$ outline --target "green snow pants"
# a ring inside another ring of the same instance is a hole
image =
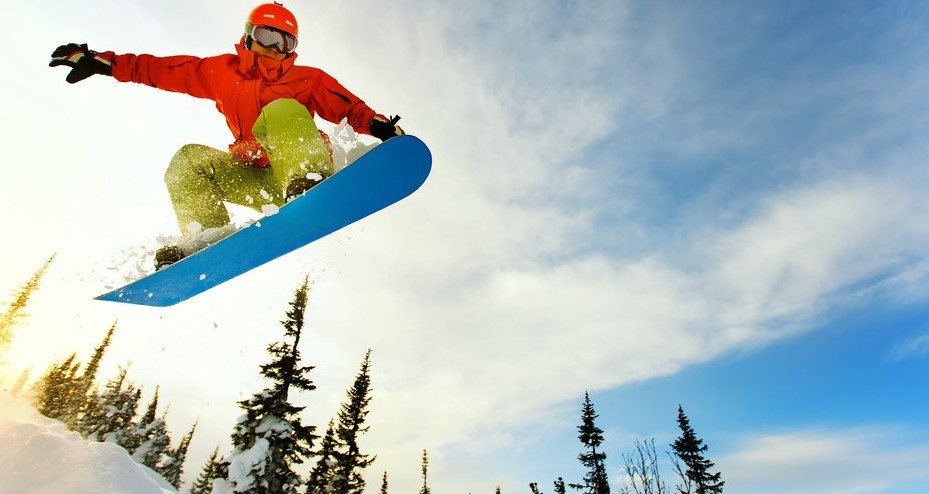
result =
[[[230,154],[204,145],[192,144],[183,146],[173,157],[165,174],[165,181],[182,235],[187,235],[192,222],[199,223],[203,228],[220,227],[231,222],[224,202],[246,206],[261,212],[264,205],[284,206],[284,190],[292,178],[316,172],[326,178],[333,173],[327,145],[320,136],[312,116],[302,104],[292,99],[279,99],[265,106],[252,129],[253,134],[266,150],[271,166],[262,168],[241,162]]]

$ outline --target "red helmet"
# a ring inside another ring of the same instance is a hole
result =
[[[270,27],[291,35],[295,38],[298,38],[298,28],[295,16],[280,3],[275,2],[260,5],[253,9],[249,15],[245,27],[245,33],[250,35],[253,26],[265,26]]]

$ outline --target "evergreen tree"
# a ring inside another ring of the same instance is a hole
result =
[[[102,437],[101,441],[111,442],[119,445],[128,451],[135,451],[139,445],[137,432],[138,428],[135,418],[138,405],[141,399],[141,388],[136,388],[133,383],[129,383],[126,389],[111,397],[116,400],[112,405],[106,405],[107,412],[111,414],[107,423],[118,424],[116,429]]]
[[[678,425],[682,434],[671,445],[673,452],[685,466],[686,471],[677,462],[676,467],[683,483],[677,487],[681,494],[718,494],[723,492],[723,486],[725,482],[721,480],[721,473],[710,473],[714,463],[702,456],[709,449],[697,436],[681,406],[679,404],[678,415]]]
[[[418,494],[431,494],[431,490],[428,486],[428,457],[427,450],[424,449],[422,458],[421,465],[423,484]]]
[[[13,328],[18,321],[25,317],[25,308],[33,293],[39,288],[41,281],[56,256],[53,254],[13,296],[13,300],[9,303],[5,311],[0,316],[0,355],[4,354],[13,340]]]
[[[48,417],[60,420],[73,430],[82,432],[85,418],[94,406],[94,393],[90,393],[91,388],[103,354],[108,345],[114,329],[115,325],[110,329],[101,346],[97,348],[90,362],[85,370],[79,374],[80,365],[76,360],[76,354],[73,354],[63,362],[55,362],[35,386],[35,404],[37,409]]]
[[[36,384],[35,389],[35,407],[39,412],[47,417],[67,422],[74,412],[71,408],[77,388],[76,384],[79,364],[75,362],[76,354],[72,353],[65,361],[52,364],[48,370]]]
[[[102,395],[100,390],[94,386],[87,394],[84,398],[81,415],[74,429],[87,439],[96,441],[99,437],[93,434],[99,427],[101,422],[107,419],[107,412],[104,408]]]
[[[155,393],[143,416],[136,424],[127,438],[130,443],[126,449],[131,453],[134,460],[160,473],[164,472],[166,466],[173,462],[173,458],[168,456],[171,452],[171,439],[166,423],[167,410],[161,417],[157,417],[157,412],[160,388],[156,387]]]
[[[382,482],[379,494],[389,494],[388,487],[388,476],[387,471],[384,471],[382,479]]]
[[[219,448],[217,447],[211,454],[191,488],[188,494],[212,494],[212,489],[213,481],[220,478],[221,470],[221,463],[219,459]]]
[[[320,445],[319,451],[316,454],[317,460],[313,468],[307,481],[307,494],[325,494],[334,490],[333,482],[336,474],[337,456],[338,443],[336,437],[334,420],[330,420],[325,434]]]
[[[370,357],[372,352],[368,349],[353,385],[347,392],[348,401],[342,404],[338,416],[338,427],[336,431],[341,448],[337,454],[336,479],[334,486],[337,492],[344,494],[359,494],[364,491],[365,483],[363,471],[374,462],[375,458],[361,453],[358,444],[359,436],[368,431],[369,427],[364,426],[371,398]]]
[[[93,414],[99,405],[98,400],[99,395],[94,386],[100,363],[112,339],[116,326],[115,321],[109,329],[101,343],[95,350],[88,364],[79,378],[74,383],[75,388],[71,405],[74,411],[68,424],[71,429],[77,431],[83,431],[88,416]]]
[[[182,481],[183,469],[190,443],[197,427],[197,423],[194,423],[190,430],[181,440],[177,448],[169,448],[165,453],[159,465],[157,470],[165,480],[175,487],[179,489]]]
[[[101,343],[95,350],[81,377],[81,396],[86,395],[93,385],[98,371],[100,363],[106,351],[110,344],[116,328],[116,322],[114,322],[109,329]]]
[[[564,480],[560,476],[554,483],[554,493],[557,494],[566,494],[566,488]]]
[[[133,455],[139,462],[151,468],[157,472],[162,473],[164,465],[163,464],[165,457],[171,450],[171,437],[166,425],[165,414],[150,424],[146,431],[145,439]]]
[[[127,369],[121,368],[117,377],[108,381],[103,392],[95,395],[81,423],[81,432],[88,440],[113,442],[125,446],[131,445],[131,441],[127,441],[131,436],[131,432],[134,428],[133,421],[141,395],[141,390],[136,388],[131,382],[126,383]]]
[[[236,426],[232,435],[233,451],[224,461],[227,482],[231,483],[235,492],[253,494],[271,492],[284,494],[297,492],[304,481],[292,470],[292,465],[302,463],[311,452],[315,427],[303,425],[298,415],[303,409],[290,403],[287,395],[291,389],[306,391],[316,389],[307,375],[314,368],[300,365],[299,342],[304,323],[304,316],[307,303],[308,279],[306,279],[297,291],[284,320],[285,337],[293,340],[269,344],[268,351],[272,358],[271,362],[261,366],[261,375],[272,382],[270,387],[239,403],[245,414]],[[229,466],[234,463],[247,475],[233,479],[228,478]],[[256,450],[265,452],[259,459],[255,457]]]
[[[530,490],[532,494],[542,494],[539,489],[537,483],[533,482],[529,484]]]
[[[572,489],[585,490],[586,494],[610,494],[610,489],[605,466],[606,454],[598,450],[604,439],[602,430],[596,426],[595,420],[598,416],[589,397],[589,393],[585,392],[585,398],[582,410],[582,423],[578,428],[579,433],[578,438],[587,449],[577,457],[588,470],[583,480],[584,484],[571,484]]]
[[[170,447],[170,438],[164,418],[156,416],[159,398],[159,390],[157,386],[155,393],[143,416],[136,423],[122,444],[136,461],[157,471],[161,459]]]

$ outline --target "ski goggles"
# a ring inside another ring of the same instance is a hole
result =
[[[287,54],[295,50],[297,43],[297,39],[293,36],[270,27],[257,25],[253,26],[250,34],[251,38],[264,48],[276,48],[279,52]]]

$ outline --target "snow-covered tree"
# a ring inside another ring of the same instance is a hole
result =
[[[161,463],[164,456],[170,449],[171,440],[164,417],[157,417],[157,411],[159,396],[159,388],[156,387],[155,393],[143,416],[136,424],[127,438],[130,444],[124,446],[136,461],[159,472]]]
[[[101,393],[99,389],[95,388],[91,389],[85,399],[84,411],[78,423],[76,430],[89,440],[96,441],[102,441],[103,434],[101,433],[106,426],[105,425],[110,417],[109,411],[104,403],[104,397],[109,391],[109,387],[111,383],[107,383],[105,390]]]
[[[362,454],[358,445],[359,436],[369,430],[365,423],[371,398],[370,357],[372,352],[368,349],[352,387],[347,392],[347,401],[342,404],[338,416],[338,426],[336,431],[340,446],[337,456],[335,488],[337,492],[347,494],[359,494],[364,491],[365,483],[363,471],[374,462],[375,458],[369,455]]]
[[[199,475],[192,485],[189,494],[211,494],[213,490],[213,481],[221,477],[221,463],[219,457],[219,448],[217,447],[212,453],[203,467]]]
[[[129,383],[128,388],[113,396],[106,397],[117,400],[110,405],[106,405],[106,411],[111,414],[108,421],[115,424],[120,424],[118,428],[107,434],[99,440],[118,444],[128,451],[134,451],[139,447],[138,434],[138,426],[135,420],[136,413],[141,397],[142,388],[135,388],[133,383]]]
[[[81,423],[80,431],[88,440],[113,442],[124,446],[132,446],[131,434],[135,426],[133,422],[141,395],[141,390],[135,387],[133,383],[126,381],[127,369],[121,368],[117,377],[110,379],[107,383],[103,392],[95,395]]]
[[[598,449],[604,440],[603,431],[595,425],[595,420],[598,416],[589,397],[589,393],[585,392],[585,398],[582,410],[582,423],[578,428],[579,433],[578,438],[587,450],[583,452],[577,457],[586,468],[587,472],[583,480],[583,484],[570,484],[573,489],[583,490],[587,494],[610,494],[610,489],[605,466],[606,454]]]
[[[677,486],[678,490],[681,494],[718,494],[723,492],[723,486],[725,482],[721,480],[721,473],[711,473],[714,463],[704,457],[704,453],[708,450],[708,446],[704,445],[702,440],[698,438],[681,406],[679,404],[678,415],[678,425],[682,434],[670,445],[677,458],[684,464],[684,468],[677,462],[675,466],[682,480],[682,484]]]
[[[98,393],[94,387],[96,376],[102,359],[111,342],[116,326],[115,321],[108,330],[100,345],[95,350],[88,364],[79,377],[74,381],[74,389],[70,406],[74,409],[72,413],[67,416],[71,419],[66,422],[72,430],[81,431],[85,429],[85,422],[88,416],[94,412],[98,405]]]
[[[33,392],[35,407],[46,416],[60,420],[73,430],[84,431],[86,417],[97,407],[96,394],[92,387],[100,362],[115,329],[115,323],[109,330],[101,345],[95,351],[90,362],[83,372],[79,373],[81,364],[76,361],[76,353],[72,353],[64,362],[55,362],[35,385]]]
[[[219,491],[254,494],[271,492],[283,494],[297,492],[304,482],[291,466],[302,462],[311,454],[315,427],[304,425],[298,415],[304,409],[289,402],[289,390],[308,391],[316,388],[307,375],[314,367],[301,365],[298,347],[303,326],[308,292],[308,278],[302,285],[297,291],[284,320],[285,341],[272,344],[267,348],[272,357],[271,362],[261,366],[261,375],[271,381],[271,386],[238,404],[246,412],[239,420],[232,435],[233,452],[223,460],[225,482]]]
[[[161,475],[166,480],[176,488],[180,487],[184,470],[183,468],[191,441],[198,423],[194,423],[190,430],[181,440],[179,444],[176,448],[170,448],[166,451],[156,469]]]
[[[336,459],[338,444],[336,437],[334,420],[330,420],[325,434],[320,444],[319,449],[315,454],[316,458],[316,462],[307,480],[307,494],[325,494],[333,491],[334,487],[333,482],[335,478],[337,461]]]

